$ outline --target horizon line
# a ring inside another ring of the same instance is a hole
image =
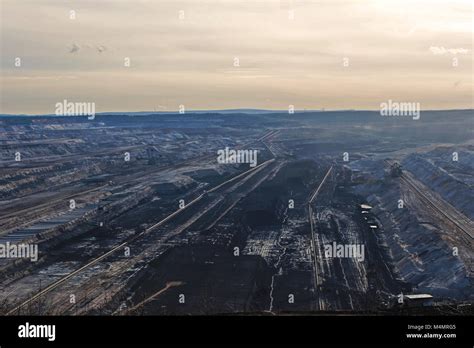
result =
[[[177,110],[168,111],[164,110],[160,111],[151,111],[147,110],[143,111],[107,111],[95,113],[94,115],[98,115],[129,114],[145,114],[149,115],[156,114],[179,114],[184,115],[188,113],[213,113],[217,114],[226,112],[243,113],[249,113],[253,112],[256,113],[260,112],[275,113],[289,113],[288,109],[265,109],[243,108],[231,108],[227,109],[199,109],[185,110],[184,114]],[[313,113],[336,112],[380,112],[380,109],[295,109],[293,113]],[[38,117],[42,116],[55,117],[85,117],[89,115],[62,115],[38,113],[39,114],[21,113],[0,113],[0,116],[15,116]],[[474,111],[474,107],[470,108],[459,108],[437,109],[420,109],[421,112],[457,111]]]

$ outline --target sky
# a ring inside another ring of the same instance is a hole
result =
[[[1,56],[0,113],[50,114],[55,112],[55,104],[62,101],[95,103],[96,112],[119,111],[176,111],[181,104],[188,110],[250,108],[286,110],[292,104],[296,110],[377,109],[387,100],[420,103],[422,109],[442,109],[473,108],[473,0],[461,0],[197,0],[0,0]]]

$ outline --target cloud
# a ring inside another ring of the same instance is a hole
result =
[[[435,55],[443,55],[448,54],[448,53],[453,55],[462,54],[467,54],[469,51],[469,49],[461,48],[448,48],[448,49],[442,46],[440,47],[435,46],[431,46],[430,49],[431,52]]]
[[[103,45],[97,45],[96,48],[99,53],[101,53],[107,50],[107,47]]]
[[[74,75],[69,75],[59,76],[55,75],[57,76],[15,76],[5,77],[6,80],[12,80],[10,81],[19,80],[54,80],[73,79],[77,79],[78,77]]]
[[[96,45],[86,44],[80,45],[76,43],[74,43],[70,46],[69,47],[69,53],[73,53],[74,54],[80,51],[81,50],[87,49],[91,49],[97,51],[98,53],[102,53],[108,49],[105,45]]]
[[[73,43],[69,51],[69,53],[73,53],[73,54],[78,52],[81,48],[80,46],[75,43]]]

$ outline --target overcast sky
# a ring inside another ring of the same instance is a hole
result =
[[[181,104],[190,109],[254,108],[287,109],[291,104],[297,109],[379,109],[380,103],[388,100],[420,103],[423,109],[473,108],[473,0],[321,0],[317,1],[263,0],[35,0],[1,0],[1,92],[0,113],[54,113],[56,103],[64,100],[96,103],[96,112],[112,111],[177,110]],[[21,58],[21,66],[15,67],[16,57]],[[128,56],[131,67],[123,66]],[[75,19],[71,19],[71,10],[75,11]]]

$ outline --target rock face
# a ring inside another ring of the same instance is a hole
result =
[[[423,221],[412,208],[399,209],[397,203],[400,196],[396,186],[388,190],[384,190],[382,194],[373,194],[368,197],[368,202],[375,207],[372,211],[380,220],[383,227],[383,238],[390,251],[393,263],[401,278],[410,283],[416,292],[427,292],[439,297],[466,299],[472,296],[472,290],[465,266],[460,258],[453,255],[451,246],[441,238],[441,232],[437,227]]]
[[[418,180],[422,182],[434,191],[438,193],[447,201],[470,219],[474,219],[474,190],[472,189],[474,182],[472,175],[474,171],[474,153],[466,151],[458,152],[458,158],[462,157],[462,162],[453,161],[453,152],[456,152],[454,148],[443,148],[422,155],[414,154],[408,156],[403,162],[404,169],[408,170],[416,176]]]
[[[365,176],[364,184],[353,187],[355,192],[365,197],[368,204],[373,207],[371,211],[380,222],[381,227],[378,233],[386,246],[393,265],[400,278],[410,284],[413,292],[424,292],[432,294],[436,299],[445,298],[463,300],[472,300],[473,296],[472,279],[462,258],[453,255],[453,245],[443,238],[445,231],[441,226],[424,211],[423,206],[411,193],[401,186],[398,179],[387,177],[381,180],[377,172],[356,172],[356,177]],[[473,205],[472,191],[460,189],[465,184],[441,169],[437,168],[428,160],[416,155],[411,155],[404,162],[404,170],[412,170],[419,180],[424,182],[449,200],[452,205],[462,206],[468,213]],[[449,195],[449,190],[445,187],[451,187],[459,191],[457,195]],[[399,208],[399,199],[404,199],[405,207]]]

